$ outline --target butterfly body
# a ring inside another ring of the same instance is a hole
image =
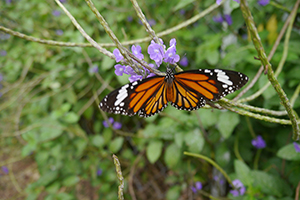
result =
[[[189,111],[198,109],[204,106],[207,101],[217,101],[222,97],[237,90],[247,83],[248,77],[242,73],[228,70],[214,69],[204,69],[184,71],[174,74],[170,68],[167,67],[166,76],[155,76],[127,84],[115,90],[109,94],[100,102],[99,106],[102,110],[110,113],[121,114],[131,116],[137,114],[142,117],[148,117],[160,112],[171,102],[171,105],[180,110],[187,110]]]

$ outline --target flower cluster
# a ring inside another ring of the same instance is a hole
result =
[[[180,60],[180,56],[176,54],[176,41],[174,38],[170,40],[170,46],[167,50],[161,39],[160,40],[160,44],[156,43],[152,41],[148,48],[148,52],[150,59],[154,61],[156,65],[152,64],[148,65],[153,68],[157,68],[164,62],[172,64],[174,64]],[[132,68],[132,67],[119,64],[117,64],[113,67],[115,67],[115,74],[119,76],[121,76],[124,74],[130,75],[129,79],[130,83],[135,81],[143,78],[143,76],[136,73]],[[141,60],[144,60],[144,56],[141,52],[141,47],[138,45],[132,45],[131,50],[135,57],[136,57]],[[124,58],[118,49],[114,49],[113,53],[117,62],[121,62]],[[152,73],[151,74],[149,70],[144,67],[144,69],[140,70],[140,74],[147,74],[147,77],[150,77],[156,75]]]
[[[252,140],[252,144],[255,148],[260,149],[267,147],[266,146],[266,144],[262,137],[263,136],[258,135],[260,136],[258,136],[254,139]]]
[[[230,15],[226,14],[225,15],[221,16],[223,15],[220,15],[213,17],[213,21],[218,22],[216,23],[221,23],[226,22],[229,26],[232,25],[232,19]]]
[[[234,196],[240,196],[244,195],[244,194],[246,190],[245,186],[243,184],[240,180],[236,179],[232,181],[232,185],[233,184],[235,189],[234,190],[230,190],[230,193]]]
[[[114,130],[115,128],[116,130],[119,129],[121,129],[122,125],[120,122],[115,122],[113,118],[111,117],[107,120],[109,121],[103,121],[103,126],[107,128],[109,127],[109,124],[111,124]]]
[[[191,187],[191,188],[194,193],[198,193],[196,192],[202,189],[202,183],[199,181],[197,181],[194,186]]]

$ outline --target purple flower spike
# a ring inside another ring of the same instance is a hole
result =
[[[176,47],[177,46],[173,45],[172,46],[168,48],[165,54],[164,62],[171,63],[169,64],[174,64],[180,60],[180,56],[176,54]]]
[[[225,20],[229,26],[232,25],[232,19],[230,15],[226,14],[224,16]]]
[[[194,192],[192,193],[197,193],[197,189],[193,186],[192,185],[191,190]]]
[[[4,174],[8,174],[9,172],[8,168],[6,166],[2,166],[2,172],[3,170]]]
[[[117,129],[115,130],[121,129],[122,125],[120,122],[114,122],[113,127],[113,129]]]
[[[108,128],[109,126],[108,122],[111,124],[115,123],[114,122],[114,120],[111,116],[108,120],[108,121],[103,121],[103,123],[104,127]]]
[[[132,52],[138,59],[143,60],[144,58],[144,56],[141,52],[141,48],[138,44],[137,46],[133,45],[132,44],[131,50]]]
[[[150,59],[154,60],[158,67],[159,66],[160,66],[163,60],[164,56],[164,50],[162,46],[158,44],[153,41],[151,41],[151,43],[148,47],[148,53],[150,57]]]
[[[122,76],[123,74],[124,73],[125,73],[126,66],[118,64],[117,64],[113,67],[115,67],[115,74],[118,76]]]
[[[89,73],[92,74],[99,72],[98,71],[98,65],[95,65],[90,68],[89,69]]]
[[[120,62],[123,58],[122,54],[120,53],[119,49],[114,49],[113,51],[114,57],[115,55],[116,62]]]
[[[66,3],[66,0],[60,0],[61,3]]]
[[[197,190],[201,190],[202,188],[202,183],[199,181],[198,180],[195,184],[195,186]]]
[[[245,186],[243,184],[240,180],[236,179],[233,181],[232,182],[235,188],[235,190],[230,190],[230,193],[234,196],[240,196],[244,195],[244,194],[246,190]]]
[[[267,6],[265,5],[269,4],[270,0],[258,0],[258,2],[257,3],[262,6]]]
[[[57,17],[60,16],[61,12],[58,10],[53,10],[52,13],[52,15]]]
[[[266,146],[266,144],[262,137],[263,136],[257,136],[256,138],[252,140],[252,144],[255,148],[260,149],[267,147]]]
[[[136,74],[132,67],[128,66],[127,65],[124,73],[130,75],[136,75]]]
[[[188,61],[187,57],[184,56],[180,61],[179,64],[184,67],[188,66]]]
[[[293,144],[294,144],[295,151],[299,153],[300,153],[300,145],[298,143],[294,142]]]
[[[131,75],[133,76],[129,77],[129,81],[132,82],[139,80],[140,80],[144,77],[140,75]]]
[[[218,16],[214,16],[213,19],[214,22],[221,23],[224,21],[223,17],[220,15],[216,15]]]

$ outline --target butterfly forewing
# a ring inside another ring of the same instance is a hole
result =
[[[141,117],[147,117],[159,112],[165,108],[168,102],[165,97],[164,80],[164,76],[155,76],[149,78],[133,82],[125,85],[115,90],[106,96],[104,98],[100,103],[99,106],[103,111],[116,114],[120,114],[132,116],[138,113]]]

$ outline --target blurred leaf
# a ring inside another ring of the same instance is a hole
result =
[[[65,177],[62,183],[63,185],[69,187],[74,185],[80,181],[78,180],[80,180],[78,176],[68,176],[66,179]]]
[[[206,54],[206,58],[207,62],[211,65],[216,65],[218,63],[219,59],[219,51],[217,49],[211,50],[208,49]]]
[[[175,134],[175,139],[174,137],[176,145],[181,148],[184,140],[184,133],[183,132],[179,132]]]
[[[231,159],[231,155],[229,150],[226,144],[225,143],[221,143],[216,150],[215,157],[217,163],[222,167],[226,167],[229,162],[230,164]]]
[[[76,123],[79,119],[79,117],[76,113],[72,112],[68,112],[63,118],[64,122],[69,123]]]
[[[222,135],[225,139],[229,137],[232,133],[235,127],[236,127],[240,120],[239,119],[239,115],[235,113],[227,111],[223,112],[222,111],[219,117],[219,121],[217,123],[218,129]]]
[[[258,188],[259,188],[260,191],[266,194],[273,195],[278,197],[282,197],[286,195],[288,196],[292,195],[292,191],[290,186],[279,177],[274,176],[267,173],[266,172],[258,171],[254,170],[256,171],[252,171],[249,175],[253,177],[252,178],[254,181],[253,185]]]
[[[59,191],[57,190],[59,190],[61,186],[59,182],[55,181],[57,182],[55,182],[47,186],[45,187],[47,188],[45,188],[48,193],[55,193]]]
[[[123,144],[124,140],[124,138],[122,137],[117,137],[111,141],[109,145],[109,150],[113,153],[117,153],[121,148]]]
[[[289,144],[283,147],[278,150],[277,155],[278,157],[286,160],[292,160],[299,161],[300,159],[300,154],[298,151],[297,153],[294,147],[294,144]]]
[[[200,153],[203,148],[204,144],[204,139],[199,129],[197,128],[192,131],[186,134],[185,138],[185,142],[188,147],[188,150],[191,152],[196,153]]]
[[[204,128],[209,128],[207,127],[211,126],[215,125],[218,121],[220,113],[221,112],[217,110],[207,109],[199,109],[199,111],[196,111],[199,113],[200,119]]]
[[[249,167],[243,162],[239,160],[235,160],[234,163],[234,165],[235,171],[239,180],[246,186],[250,186],[252,185],[254,180],[253,181],[253,177],[252,177],[250,172],[251,172]]]
[[[174,187],[169,187],[171,188],[167,191],[166,198],[168,200],[180,199],[180,196],[181,190],[180,186],[172,186]]]
[[[101,66],[100,64],[102,70],[105,71],[112,68],[114,66],[115,62],[116,61],[112,59],[107,56],[104,56],[102,61]]]
[[[278,34],[277,31],[278,27],[277,23],[278,24],[276,17],[276,16],[274,13],[267,22],[267,24],[266,28],[269,32],[268,38],[268,42],[269,44],[273,44],[277,38]]]
[[[160,141],[156,141],[155,139],[154,141],[150,141],[147,147],[146,152],[147,157],[150,163],[155,163],[158,159],[160,156],[162,152],[163,143]]]
[[[99,135],[96,135],[91,138],[92,140],[92,144],[97,147],[102,147],[104,144],[104,138],[103,137]]]
[[[166,150],[164,158],[166,163],[169,168],[172,168],[177,165],[178,162],[181,156],[181,152],[179,147],[174,143],[170,145],[166,148]]]
[[[58,171],[48,171],[48,172],[44,174],[40,177],[36,183],[37,185],[41,186],[45,186],[49,184],[53,181],[58,177]]]
[[[177,4],[173,9],[173,12],[177,12],[176,11],[181,9],[190,4],[194,2],[196,0],[180,0]]]

